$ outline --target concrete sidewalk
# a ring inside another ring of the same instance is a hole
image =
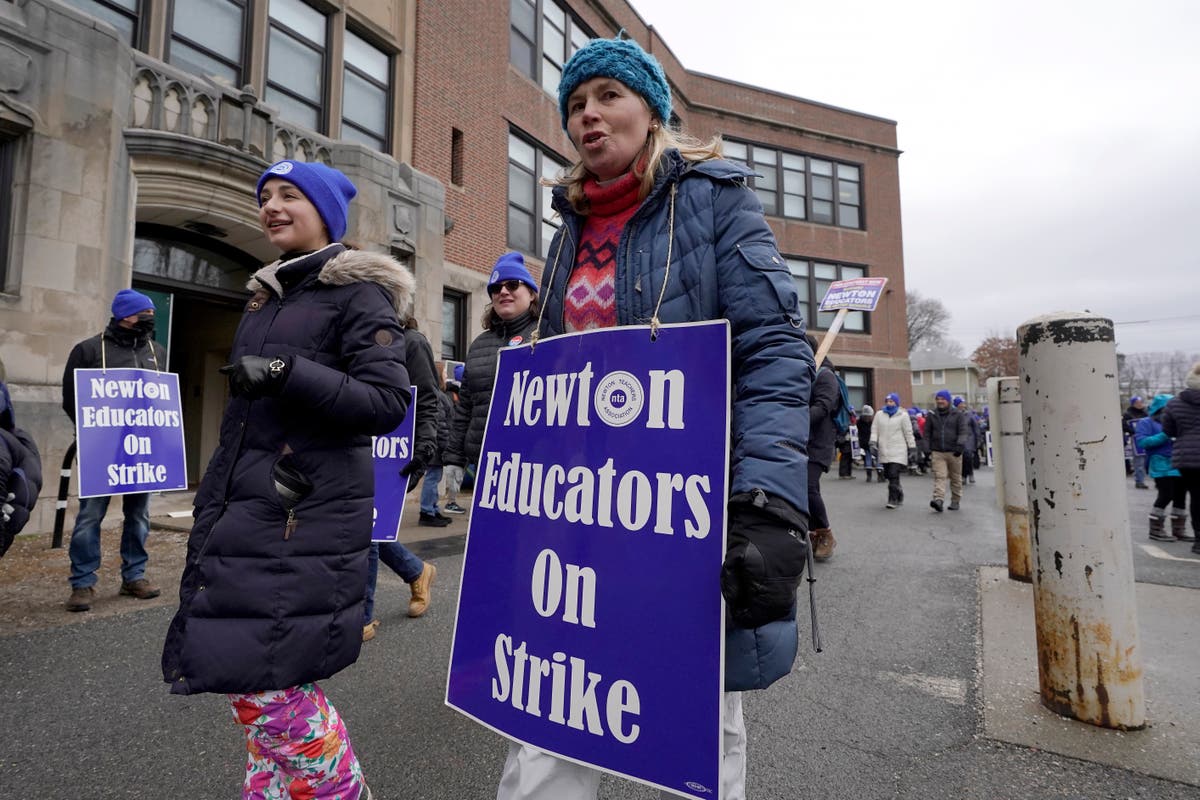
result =
[[[1007,567],[982,567],[979,572],[983,681],[982,687],[984,734],[990,738],[1169,779],[1200,787],[1200,648],[1200,590],[1143,583],[1135,584],[1148,723],[1144,730],[1120,732],[1066,719],[1046,709],[1040,702],[1032,585],[1008,579]]]

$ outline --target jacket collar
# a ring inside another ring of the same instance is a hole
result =
[[[415,279],[407,267],[387,255],[361,250],[350,250],[336,242],[321,250],[284,262],[276,262],[259,269],[246,285],[251,292],[268,288],[280,297],[284,296],[285,286],[291,291],[312,280],[331,286],[338,286],[356,283],[375,283],[387,292],[401,321],[411,314],[415,292]],[[293,278],[300,274],[299,281]]]

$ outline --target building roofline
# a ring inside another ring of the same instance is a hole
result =
[[[685,72],[691,76],[714,81],[776,96],[787,100],[796,101],[842,113],[850,114],[855,116],[895,126],[899,124],[894,120],[806,98],[776,90],[727,78],[684,68]]]

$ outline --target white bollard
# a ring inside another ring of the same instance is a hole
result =
[[[1004,510],[1009,575],[1010,579],[1031,583],[1031,547],[1025,467],[1024,433],[1018,377],[988,378],[987,384],[991,421],[998,505]]]
[[[1113,322],[1091,314],[1061,312],[1033,319],[1018,328],[1021,397],[1024,420],[1029,509],[1031,514],[1034,570],[1033,580],[1040,688],[1043,705],[1062,715],[1107,728],[1137,729],[1145,726],[1143,672],[1136,614],[1133,567],[1123,460]]]

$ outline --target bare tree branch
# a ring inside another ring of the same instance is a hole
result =
[[[946,337],[951,314],[940,300],[923,296],[915,290],[908,290],[906,294],[907,316],[907,331],[909,351],[913,352],[921,346],[943,346],[948,343]]]

